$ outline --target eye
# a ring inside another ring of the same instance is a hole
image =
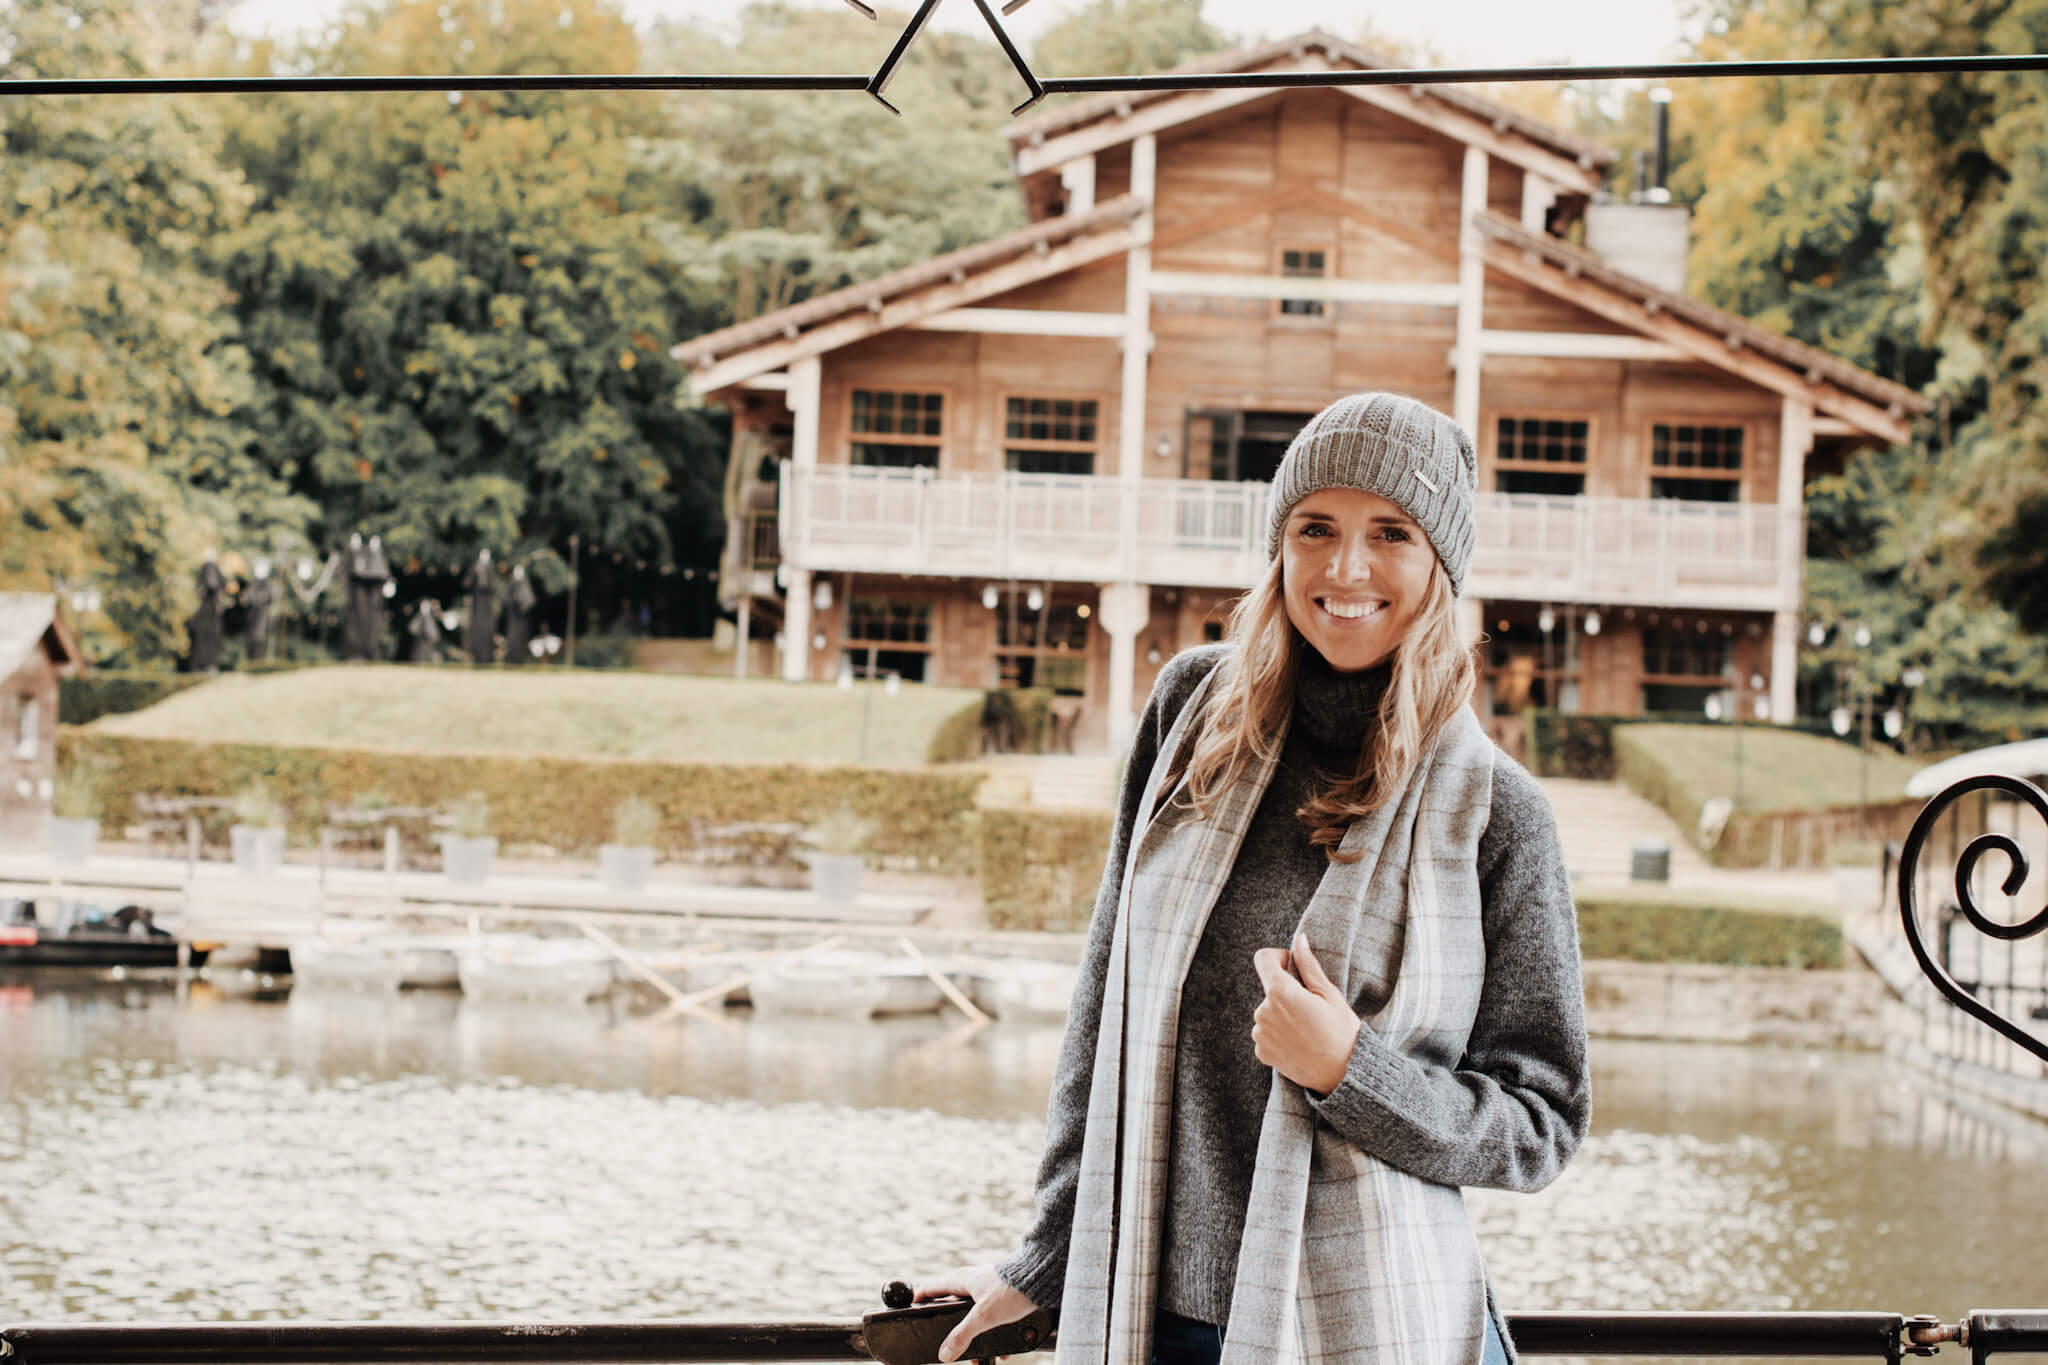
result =
[[[1310,521],[1302,524],[1299,534],[1304,537],[1321,537],[1328,535],[1328,528],[1323,522]]]
[[[1405,528],[1394,526],[1384,528],[1384,534],[1388,540],[1398,543],[1407,543],[1412,540],[1412,536]]]

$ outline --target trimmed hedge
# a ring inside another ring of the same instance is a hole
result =
[[[1620,889],[1612,893],[1575,892],[1582,956],[1587,959],[1620,959],[1654,963],[1681,962],[1729,966],[1810,969],[1839,968],[1844,960],[1840,926],[1819,914],[1776,912]]]
[[[206,675],[135,671],[97,671],[81,677],[62,678],[59,682],[59,722],[66,725],[83,725],[106,715],[131,713],[152,706],[170,696],[209,680]]]
[[[1041,810],[1029,807],[987,807],[980,812],[980,867],[985,908],[991,926],[1000,929],[1079,932],[1088,927],[1115,823],[1110,812]]]
[[[1715,725],[1701,714],[1660,712],[1619,715],[1566,713],[1551,709],[1533,708],[1524,713],[1524,757],[1528,770],[1536,776],[1609,781],[1618,775],[1615,740],[1616,727],[1645,723]],[[1803,720],[1782,728],[1817,734],[1828,732],[1824,721]]]
[[[565,852],[587,852],[610,839],[613,810],[626,796],[643,796],[661,813],[661,845],[676,852],[690,849],[689,820],[811,822],[844,805],[877,824],[870,851],[874,857],[908,859],[931,871],[967,875],[977,864],[975,798],[983,774],[969,769],[932,770],[786,764],[687,763],[604,758],[474,754],[438,755],[366,748],[214,743],[114,735],[67,728],[59,734],[60,764],[89,760],[104,765],[104,822],[115,830],[133,821],[136,794],[230,796],[257,779],[290,808],[294,842],[312,843],[328,803],[347,804],[358,794],[376,792],[392,806],[441,806],[472,790],[483,792],[490,803],[492,832],[507,843],[541,843]]]

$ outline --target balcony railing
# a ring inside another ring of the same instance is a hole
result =
[[[1266,484],[1144,478],[1133,496],[1117,478],[1000,474],[939,474],[930,470],[829,465],[785,470],[781,522],[783,554],[796,567],[817,570],[1057,581],[1125,581],[1238,589],[1253,582],[1266,566]],[[1481,597],[1768,610],[1797,607],[1803,518],[1798,507],[1640,499],[1481,494],[1475,509],[1479,537],[1467,595]]]

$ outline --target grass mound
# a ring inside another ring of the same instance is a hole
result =
[[[1742,798],[1738,808],[1745,812],[1805,811],[1858,805],[1860,760],[1856,745],[1805,733],[1762,726],[1743,726],[1741,736]],[[1737,742],[1733,726],[1645,724],[1617,728],[1615,748],[1623,776],[1640,792],[1648,785],[1680,787],[1683,804],[1695,809],[1713,797],[1734,798]],[[1875,749],[1868,756],[1868,801],[1876,805],[1904,800],[1906,780],[1925,763]]]
[[[831,684],[602,671],[490,670],[369,665],[302,669],[266,675],[228,674],[131,714],[105,717],[90,726],[94,732],[206,742],[396,748],[420,752],[622,757],[654,760],[914,764],[970,758],[976,750],[983,695],[978,690],[906,684],[892,697],[877,683],[843,691]]]

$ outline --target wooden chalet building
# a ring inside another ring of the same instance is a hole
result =
[[[1810,458],[1837,462],[1857,443],[1902,441],[1923,403],[1909,390],[1683,295],[1684,209],[1598,202],[1611,151],[1452,86],[1107,94],[1022,118],[1007,130],[1030,224],[1017,232],[697,338],[677,348],[699,394],[732,410],[738,468],[764,480],[732,497],[738,517],[727,567],[743,612],[779,623],[784,678],[825,680],[852,665],[950,685],[1049,684],[1080,699],[1083,747],[1120,746],[1163,660],[1218,633],[1229,602],[1263,570],[1265,483],[1299,425],[1332,398],[1367,388],[1403,391],[1452,414],[1479,439],[1478,543],[1464,604],[1486,666],[1478,706],[1503,738],[1530,704],[1601,713],[1699,709],[1708,694],[1779,721],[1791,720],[1802,591],[1804,470]],[[1318,31],[1200,63],[1199,70],[1325,69],[1376,65],[1371,55]],[[1565,240],[1579,222],[1594,250]]]

